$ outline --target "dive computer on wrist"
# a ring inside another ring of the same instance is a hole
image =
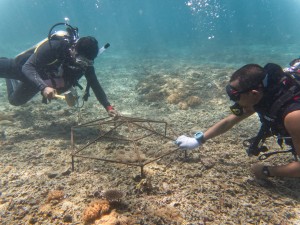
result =
[[[202,144],[205,143],[204,136],[203,132],[198,132],[196,134],[195,132],[194,138],[200,143],[198,144]]]

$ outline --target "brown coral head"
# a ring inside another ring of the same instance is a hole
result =
[[[94,200],[84,210],[82,218],[85,224],[86,224],[90,223],[104,215],[108,213],[110,209],[110,205],[108,201],[106,200]]]
[[[173,93],[169,95],[166,100],[167,100],[167,103],[172,104],[176,104],[180,102],[182,98],[179,94],[175,93]]]
[[[183,110],[187,110],[189,107],[189,105],[185,102],[181,101],[183,102],[179,102],[178,105],[179,109]]]
[[[125,194],[123,194],[125,193],[119,190],[111,189],[112,190],[108,190],[103,193],[103,197],[107,200],[111,202],[116,201],[120,201],[120,199],[124,197]]]
[[[188,106],[193,107],[197,106],[197,105],[201,104],[201,99],[197,96],[189,96],[186,101],[187,101]]]

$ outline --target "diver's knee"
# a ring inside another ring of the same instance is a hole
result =
[[[20,106],[26,103],[26,102],[18,100],[12,98],[8,98],[9,103],[14,106]]]

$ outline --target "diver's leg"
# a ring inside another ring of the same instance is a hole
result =
[[[33,84],[31,84],[22,79],[21,72],[19,71],[18,73],[18,68],[16,67],[14,59],[9,59],[4,57],[0,57],[0,78],[6,78],[6,82],[8,98],[10,104],[17,106],[24,104],[27,102],[39,92],[38,88]]]
[[[39,90],[37,87],[32,84],[15,80],[10,79],[6,79],[6,83],[7,89],[8,99],[11,105],[17,106],[25,104],[27,102],[37,94]]]
[[[15,90],[16,90],[19,85],[20,85],[21,81],[10,79],[4,79],[6,80],[7,92],[8,97],[12,95]]]
[[[18,79],[19,79],[19,74],[15,71],[14,60],[15,59],[9,59],[4,57],[0,57],[0,78]]]

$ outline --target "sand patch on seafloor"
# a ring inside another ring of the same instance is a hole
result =
[[[80,160],[76,162],[75,172],[71,172],[70,141],[70,128],[79,122],[77,112],[60,101],[45,105],[41,104],[40,94],[29,103],[21,107],[10,106],[6,99],[5,88],[1,80],[0,95],[0,112],[14,115],[13,125],[0,125],[0,131],[5,131],[0,142],[0,174],[1,178],[0,221],[4,224],[54,224],[83,223],[83,213],[92,201],[103,198],[102,193],[107,190],[118,189],[125,193],[120,201],[111,205],[110,211],[106,215],[96,217],[95,224],[105,224],[105,220],[117,224],[297,224],[300,218],[297,208],[300,194],[298,179],[271,179],[271,183],[263,184],[255,182],[249,170],[251,164],[257,162],[257,158],[248,158],[241,141],[255,135],[259,125],[255,116],[226,134],[208,142],[202,148],[188,152],[188,158],[184,159],[184,152],[178,152],[145,166],[146,180],[139,179],[140,170],[136,167],[90,160]],[[233,70],[182,64],[169,68],[152,62],[138,67],[132,65],[103,67],[100,80],[110,100],[120,112],[127,116],[163,120],[170,124],[175,133],[192,135],[195,131],[204,130],[229,113],[228,107],[229,103],[222,88],[227,77]],[[201,98],[201,104],[183,110],[176,104],[169,103],[167,97],[156,101],[150,100],[138,92],[137,86],[145,77],[155,75],[169,79],[182,80],[186,92]],[[81,112],[81,121],[84,122],[99,118],[107,117],[104,109],[96,103],[93,93]],[[282,155],[268,159],[267,164],[280,164],[292,159],[291,155]],[[50,191],[58,191],[60,198],[49,200]],[[199,79],[190,84],[190,79],[200,75]],[[278,147],[271,142],[270,146]]]

